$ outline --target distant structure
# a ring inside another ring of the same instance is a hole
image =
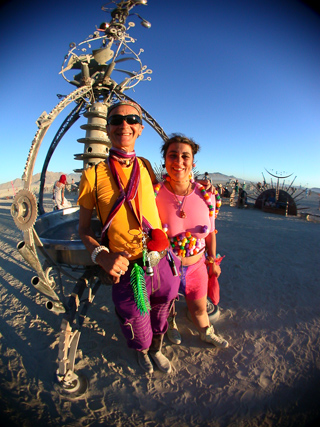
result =
[[[280,180],[284,180],[293,175],[293,173],[286,176],[282,176],[274,174],[265,169],[268,174],[277,179],[274,183],[271,177],[271,184],[267,183],[263,174],[263,183],[258,182],[254,187],[254,193],[256,198],[254,207],[260,209],[266,212],[275,213],[283,215],[291,215],[296,216],[298,213],[298,208],[296,203],[304,192],[304,190],[295,195],[296,189],[292,186],[296,178],[293,179],[289,186],[285,187],[285,180],[280,186]]]

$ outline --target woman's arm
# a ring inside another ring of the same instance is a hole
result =
[[[61,190],[61,205],[65,204],[64,203],[64,185]]]
[[[219,265],[218,265],[214,262],[216,258],[216,234],[214,230],[213,232],[209,233],[205,240],[206,242],[206,250],[208,255],[209,263],[208,261],[209,267],[209,274],[210,278],[213,274],[218,278],[221,273],[221,269]]]

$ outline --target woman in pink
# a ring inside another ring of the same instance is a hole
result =
[[[165,161],[165,165],[168,175],[164,182],[155,186],[156,201],[162,225],[170,240],[173,251],[181,259],[180,282],[179,292],[185,295],[186,300],[193,322],[200,334],[201,339],[218,347],[227,348],[229,343],[221,337],[215,334],[213,327],[210,323],[206,308],[208,284],[208,274],[219,276],[221,271],[219,265],[215,264],[216,252],[215,223],[214,217],[215,203],[215,195],[209,195],[201,184],[194,182],[191,178],[194,159],[194,155],[199,151],[200,147],[191,139],[175,134],[163,144],[161,150]],[[206,266],[209,265],[209,273]]]

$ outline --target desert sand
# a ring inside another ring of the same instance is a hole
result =
[[[229,427],[312,426],[320,416],[320,281],[319,277],[320,225],[316,217],[314,221],[296,217],[286,217],[251,209],[238,209],[223,203],[217,222],[218,253],[224,256],[220,280],[221,294],[221,317],[215,325],[217,331],[229,340],[230,346],[227,350],[220,350],[202,342],[191,322],[187,319],[185,302],[181,299],[177,304],[178,316],[177,321],[183,340],[181,345],[172,345],[166,337],[164,352],[172,362],[174,369],[172,374],[166,376],[157,370],[151,375],[144,374],[138,366],[135,353],[127,348],[114,314],[110,287],[101,287],[83,327],[75,371],[84,373],[89,380],[89,390],[82,396],[77,398],[61,394],[55,380],[57,365],[59,331],[62,318],[48,311],[44,306],[45,298],[36,292],[29,281],[36,274],[15,249],[23,234],[16,228],[10,214],[12,200],[0,199],[0,299],[0,408],[2,425],[11,426],[166,426],[175,427],[198,426]],[[313,207],[317,213],[318,199],[314,194]]]

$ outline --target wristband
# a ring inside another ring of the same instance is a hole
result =
[[[99,246],[95,248],[91,254],[91,258],[93,263],[95,264],[99,264],[96,262],[96,258],[98,254],[102,251],[106,251],[108,253],[110,252],[108,248],[104,246]]]

